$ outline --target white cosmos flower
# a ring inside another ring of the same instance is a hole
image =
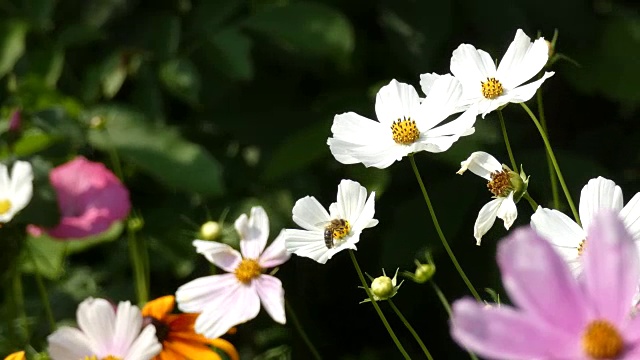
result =
[[[458,112],[457,108],[462,92],[462,85],[450,75],[444,75],[432,84],[425,99],[421,100],[413,86],[393,80],[379,90],[376,99],[375,110],[378,121],[374,121],[352,112],[336,115],[331,130],[333,135],[327,142],[334,157],[343,164],[363,163],[367,167],[385,168],[411,153],[425,151],[437,153],[445,151],[462,136],[473,134],[477,111],[469,110],[454,120],[443,125],[439,125],[452,114]]]
[[[6,223],[12,220],[14,216],[28,204],[32,197],[33,179],[33,174],[31,164],[24,161],[16,161],[12,167],[11,176],[8,173],[8,168],[4,165],[0,163],[0,223]]]
[[[469,44],[461,44],[453,53],[450,65],[450,71],[462,84],[464,88],[462,104],[469,106],[477,103],[479,114],[485,115],[508,103],[521,103],[529,100],[545,80],[555,73],[547,71],[541,78],[526,85],[522,85],[540,72],[548,61],[549,49],[547,44],[543,38],[538,38],[532,43],[530,39],[522,30],[518,29],[514,39],[496,68],[494,61],[488,53]]]
[[[337,201],[329,206],[329,213],[313,196],[307,196],[298,200],[292,210],[294,222],[305,230],[285,229],[284,234],[286,248],[289,252],[312,259],[323,264],[337,253],[346,249],[351,249],[355,250],[362,230],[377,225],[378,220],[374,219],[375,192],[371,193],[367,200],[367,189],[356,182],[351,180],[342,180],[338,187]],[[327,239],[324,234],[332,224],[338,224],[329,229],[331,236]]]
[[[48,337],[49,355],[54,360],[114,359],[131,360],[149,360],[153,358],[162,350],[162,346],[157,340],[155,327],[150,324],[142,328],[143,318],[139,309],[128,301],[119,303],[117,310],[111,303],[104,299],[88,298],[81,303],[77,310],[77,321],[79,328],[74,328],[66,326],[61,327]]]
[[[589,248],[586,230],[590,227],[595,215],[603,209],[609,209],[619,212],[621,218],[638,246],[640,243],[640,193],[636,193],[630,201],[623,208],[623,197],[621,188],[611,180],[602,177],[598,177],[591,180],[582,188],[579,205],[579,214],[582,226],[564,214],[556,210],[539,207],[531,218],[531,226],[542,236],[550,241],[556,248],[560,254],[567,262],[575,275],[579,275],[582,270],[580,256],[585,248]]]
[[[176,293],[176,301],[181,312],[200,313],[195,323],[195,331],[209,338],[218,338],[234,326],[249,321],[257,316],[262,305],[274,321],[282,324],[286,323],[284,304],[284,292],[281,281],[275,277],[264,273],[266,269],[275,267],[287,261],[290,256],[285,249],[282,233],[265,249],[269,234],[269,219],[263,208],[258,206],[252,208],[250,218],[245,213],[236,220],[235,227],[240,237],[240,252],[225,244],[211,241],[195,240],[193,244],[197,252],[204,255],[207,260],[228,273],[199,278],[179,287]]]
[[[519,175],[500,163],[492,156],[485,152],[473,152],[466,161],[461,162],[461,168],[457,173],[462,174],[467,170],[489,181],[487,186],[493,194],[493,199],[482,207],[474,225],[474,236],[478,245],[480,245],[482,236],[492,227],[497,217],[503,220],[505,228],[508,230],[512,225],[517,217],[517,212],[516,201],[525,193],[528,180],[524,175]]]

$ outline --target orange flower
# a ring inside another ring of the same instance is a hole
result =
[[[184,360],[188,359],[197,360],[222,360],[222,358],[213,350],[208,346],[211,345],[220,350],[224,351],[231,360],[239,360],[239,356],[237,351],[233,345],[227,341],[222,339],[208,339],[201,335],[195,333],[194,328],[194,324],[198,314],[171,314],[175,304],[175,296],[169,295],[154,300],[147,303],[142,310],[142,315],[156,327],[156,334],[163,347],[161,353],[156,356],[154,360]]]
[[[26,359],[24,351],[20,351],[9,355],[4,359],[6,360],[24,360]]]

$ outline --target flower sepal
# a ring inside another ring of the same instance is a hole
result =
[[[514,195],[513,197],[515,203],[518,203],[522,197],[523,197],[527,190],[530,177],[524,172],[522,164],[521,166],[519,174],[514,171],[510,170],[506,165],[502,165],[504,169],[509,171],[509,176],[510,182],[513,188]]]

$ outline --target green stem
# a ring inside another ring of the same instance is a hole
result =
[[[356,258],[353,250],[349,249],[348,251],[359,278],[367,295],[388,332],[398,349],[401,353],[405,359],[410,360],[410,357],[398,339],[385,317],[373,296],[360,268]]]
[[[561,172],[547,136],[544,130],[536,117],[528,107],[525,103],[519,103],[528,114],[534,123],[538,130],[542,138],[545,145],[547,151],[559,180],[564,193],[571,210],[576,221],[579,225],[581,224],[579,216],[570,194]]]
[[[30,249],[26,250],[34,268],[34,274],[38,290],[42,304],[44,308],[45,312],[49,325],[50,331],[53,332],[56,330],[56,324],[52,309],[50,303],[48,295],[44,282],[40,273],[35,259]]]
[[[440,289],[436,284],[434,281],[429,281],[432,286],[443,307],[444,307],[450,318],[452,314],[452,310],[450,305],[448,301]],[[473,353],[467,349],[465,349],[472,360],[478,360],[477,356]]]
[[[504,140],[507,150],[510,161],[512,166],[512,170],[518,172],[518,167],[513,154],[512,151],[509,140],[503,115],[501,110],[497,111],[501,126],[503,136]]]
[[[24,300],[24,293],[23,289],[22,276],[19,270],[15,269],[12,284],[12,293],[14,298],[13,305],[14,314],[16,315],[16,323],[12,322],[9,324],[12,334],[14,329],[14,324],[20,323],[22,332],[22,338],[19,343],[22,344],[27,343],[29,338],[28,321],[25,309]]]
[[[548,167],[554,207],[556,209],[560,209],[560,201],[557,180],[552,162],[549,154],[546,154],[546,158]],[[546,117],[544,113],[544,108],[542,95],[541,88],[539,88],[536,94],[537,98],[538,114],[542,128],[547,135],[548,131],[546,121]]]
[[[537,210],[538,206],[537,202],[527,193],[529,192],[525,192],[525,193],[523,196],[529,203],[531,206],[534,212]]]
[[[141,308],[148,300],[148,296],[147,277],[144,268],[144,258],[142,254],[142,247],[145,245],[141,243],[140,239],[136,237],[134,230],[129,229],[127,232],[128,236],[128,242],[130,257],[133,269],[136,289],[136,293],[138,301],[138,304]]]
[[[311,353],[316,360],[321,360],[322,358],[319,353],[316,349],[301,325],[298,318],[295,313],[289,302],[285,300],[285,306],[290,318],[299,334],[309,349]]]
[[[416,164],[413,154],[410,154],[409,157],[411,165],[420,187],[431,216],[436,230],[441,241],[445,249],[456,269],[470,291],[477,301],[482,301],[478,293],[468,278],[459,264],[443,233],[441,229],[425,187]]]
[[[395,305],[391,299],[388,299],[388,303],[413,336],[429,360],[433,360],[432,356],[423,342],[417,333],[400,311]]]

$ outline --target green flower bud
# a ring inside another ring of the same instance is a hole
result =
[[[404,271],[402,275],[408,278],[417,283],[421,284],[425,283],[433,277],[435,273],[436,269],[435,265],[431,262],[431,258],[428,254],[427,258],[429,263],[425,264],[421,264],[418,260],[415,260],[416,268],[414,273]]]
[[[395,295],[402,284],[402,282],[396,287],[398,270],[396,272],[393,278],[388,278],[383,268],[383,276],[373,279],[370,289],[372,293],[374,300],[377,301],[387,300],[391,298]],[[360,303],[371,301],[368,297]]]
[[[140,217],[133,216],[128,219],[127,224],[129,230],[133,232],[136,232],[140,230],[144,227],[144,220]]]
[[[222,229],[219,223],[214,221],[206,221],[200,228],[199,237],[204,240],[208,240],[210,241],[214,240],[219,237]]]

